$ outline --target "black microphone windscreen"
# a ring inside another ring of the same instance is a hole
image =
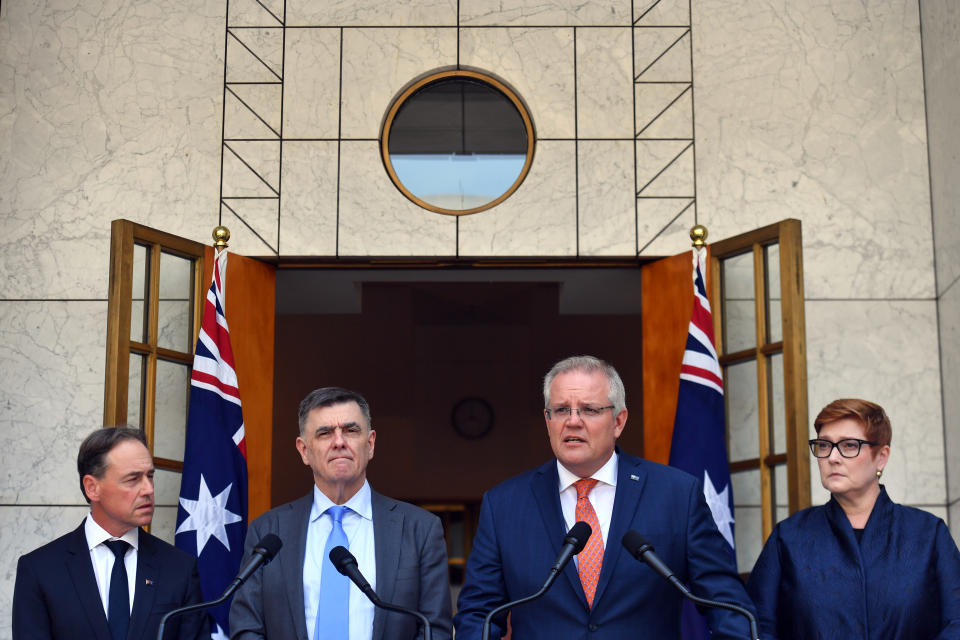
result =
[[[633,556],[639,559],[641,554],[647,551],[653,551],[653,546],[644,536],[635,530],[630,530],[622,537],[622,544]]]
[[[357,565],[357,561],[351,552],[343,546],[335,546],[329,553],[330,560],[333,565],[342,575],[347,576],[345,568],[349,564]]]
[[[282,542],[279,537],[273,534],[266,534],[255,547],[262,550],[262,554],[265,562],[270,561],[280,549],[282,546]]]
[[[581,552],[588,540],[592,532],[590,525],[582,521],[578,521],[570,529],[565,539],[565,542],[573,544],[573,554],[575,555]]]

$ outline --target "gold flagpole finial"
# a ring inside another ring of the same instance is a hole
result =
[[[212,235],[214,242],[214,246],[217,250],[226,249],[228,246],[228,242],[230,238],[230,232],[228,228],[224,226],[218,226],[213,229]]]
[[[692,241],[693,247],[698,249],[702,248],[706,245],[706,241],[708,234],[707,228],[702,225],[698,224],[691,228],[689,235]]]

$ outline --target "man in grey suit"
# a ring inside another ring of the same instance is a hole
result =
[[[357,559],[360,569],[382,600],[422,612],[430,620],[434,640],[451,639],[451,612],[446,549],[439,518],[419,508],[373,492],[366,479],[366,467],[374,453],[376,433],[372,428],[369,405],[360,394],[336,386],[314,390],[300,403],[297,448],[304,463],[312,469],[315,485],[310,495],[268,511],[252,523],[246,537],[245,557],[249,557],[255,544],[267,533],[275,534],[285,543],[273,561],[251,577],[235,595],[230,613],[231,639],[306,640],[413,640],[419,636],[416,618],[375,608],[366,596],[335,571],[328,558],[330,547],[345,546]]]

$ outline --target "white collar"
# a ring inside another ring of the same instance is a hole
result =
[[[617,486],[618,455],[615,450],[605,464],[593,474],[589,477],[596,479],[600,482],[615,487]],[[563,492],[581,478],[566,468],[557,459],[557,465],[559,480],[559,492]]]
[[[118,538],[110,534],[98,524],[90,512],[85,520],[84,531],[89,551],[90,550],[108,540],[117,539],[123,540],[130,544],[134,549],[138,549],[139,537],[139,527],[133,527]]]
[[[359,490],[343,505],[367,520],[372,520],[371,490],[368,481],[365,479],[363,484]],[[310,515],[310,522],[313,522],[325,513],[328,508],[335,505],[314,483],[313,492],[313,503]]]

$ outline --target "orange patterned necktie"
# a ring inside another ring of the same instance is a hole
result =
[[[589,606],[592,608],[594,598],[601,570],[604,551],[602,532],[595,510],[589,499],[589,494],[598,481],[592,478],[578,480],[574,483],[577,493],[577,499],[575,517],[577,521],[583,521],[590,525],[592,532],[585,546],[579,555],[577,561],[580,580]]]

